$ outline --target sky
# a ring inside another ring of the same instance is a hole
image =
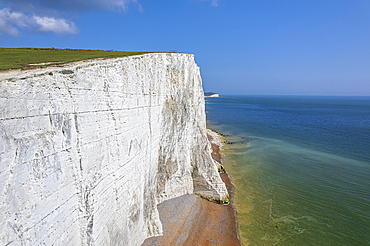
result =
[[[171,0],[166,1],[128,0],[0,0],[0,47],[42,47],[138,51],[175,51],[195,54],[196,63],[201,67],[204,90],[225,94],[264,95],[355,95],[370,96],[370,0],[222,0]]]

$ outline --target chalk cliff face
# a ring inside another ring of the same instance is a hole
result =
[[[212,199],[222,200],[226,198],[227,191],[218,174],[210,155],[210,147],[206,138],[204,102],[200,73],[192,55],[155,53],[129,57],[76,63],[57,68],[47,68],[35,70],[0,73],[0,215],[0,245],[140,245],[146,237],[160,235],[162,231],[157,209],[157,204],[168,199],[193,192]]]

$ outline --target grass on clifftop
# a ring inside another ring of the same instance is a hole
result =
[[[71,62],[84,60],[96,58],[111,58],[142,54],[146,52],[134,52],[114,51],[92,50],[63,49],[45,48],[0,48],[0,71],[4,70],[13,69],[27,69],[36,67],[40,67],[54,65],[58,65]],[[45,64],[39,64],[41,63],[47,63]]]

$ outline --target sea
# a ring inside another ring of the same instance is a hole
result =
[[[234,203],[237,213],[238,232],[242,245],[352,245],[370,245],[370,97],[282,96],[221,96],[217,98],[206,98],[207,127],[216,131],[224,136],[223,163],[235,187]]]

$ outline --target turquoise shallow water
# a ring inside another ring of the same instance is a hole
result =
[[[283,97],[251,96],[223,96],[219,98],[208,98],[206,107],[208,127],[216,130],[225,135],[225,140],[229,143],[223,148],[224,164],[236,187],[235,202],[241,240],[244,245],[370,245],[370,97]]]

